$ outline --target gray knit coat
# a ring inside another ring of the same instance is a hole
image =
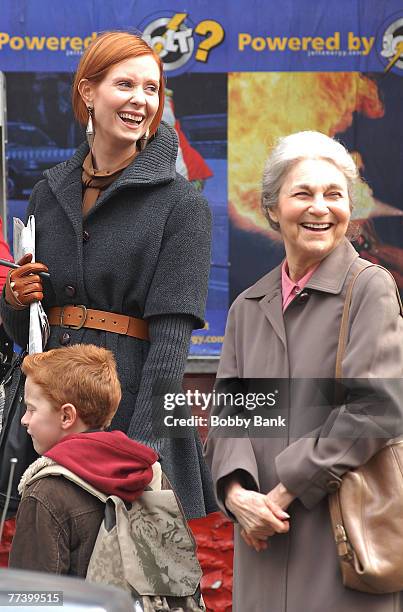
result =
[[[182,381],[192,328],[202,327],[207,291],[210,259],[211,217],[207,201],[181,176],[176,173],[177,139],[174,131],[162,122],[155,137],[115,181],[102,193],[84,220],[82,214],[82,164],[88,152],[88,145],[82,144],[71,159],[47,171],[32,192],[27,213],[36,216],[36,260],[48,266],[51,279],[44,282],[44,308],[69,304],[82,304],[90,308],[146,318],[150,326],[150,342],[113,333],[89,329],[73,330],[53,326],[46,349],[56,348],[69,343],[92,343],[110,349],[115,355],[123,393],[121,403],[111,427],[127,432],[129,436],[152,446],[159,452],[163,468],[179,496],[188,517],[200,517],[216,508],[209,472],[204,463],[199,437],[196,432],[184,438],[157,438],[152,428],[152,394],[155,383],[161,379]],[[26,346],[28,337],[28,311],[14,311],[2,297],[0,311],[6,331],[20,346]]]

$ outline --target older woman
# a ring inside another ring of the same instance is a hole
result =
[[[346,410],[340,413],[310,404],[309,393],[315,391],[315,379],[334,379],[340,325],[347,286],[357,271],[366,266],[347,239],[353,202],[354,183],[359,179],[353,159],[340,143],[318,132],[301,132],[281,139],[268,159],[263,176],[263,209],[271,226],[281,232],[286,254],[284,262],[239,296],[230,309],[218,376],[217,391],[239,388],[241,379],[287,379],[288,397],[283,397],[284,419],[266,435],[256,428],[248,434],[228,438],[211,431],[205,448],[220,506],[235,522],[234,611],[306,612],[392,612],[403,609],[402,593],[375,595],[351,590],[343,586],[330,522],[327,496],[339,485],[341,477],[347,470],[366,463],[388,440],[371,434],[377,418],[368,420],[367,436],[361,439],[354,428],[355,416]],[[393,280],[387,272],[377,267],[369,267],[360,274],[354,287],[348,325],[348,341],[343,357],[343,376],[350,379],[381,378],[400,378],[403,374],[403,322]],[[215,415],[229,415],[228,402],[213,409]],[[390,400],[390,409],[393,416],[399,415],[398,402]],[[341,414],[342,433],[336,427]],[[364,412],[370,413],[371,406],[364,405]],[[280,396],[285,389],[278,385]]]
[[[183,439],[158,439],[153,427],[152,397],[157,381],[182,381],[192,329],[203,326],[210,260],[210,213],[207,201],[175,169],[178,146],[175,131],[161,121],[164,104],[164,78],[162,61],[156,52],[140,37],[128,32],[106,32],[95,39],[80,59],[73,86],[72,103],[77,120],[87,127],[87,142],[81,145],[71,159],[48,170],[32,192],[27,214],[36,215],[36,263],[30,263],[30,254],[21,263],[23,267],[10,273],[0,309],[6,332],[23,347],[28,343],[29,303],[41,299],[52,327],[47,349],[78,343],[89,343],[109,348],[115,354],[123,394],[111,428],[123,430],[131,437],[151,445],[159,452],[163,467],[179,496],[188,517],[200,517],[215,508],[208,471],[204,463],[200,441],[197,435]],[[43,284],[37,273],[49,269],[51,279]]]

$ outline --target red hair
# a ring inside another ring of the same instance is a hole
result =
[[[130,58],[145,55],[150,55],[155,59],[160,71],[159,94],[159,104],[157,112],[150,126],[150,136],[154,134],[158,127],[162,117],[165,97],[165,85],[162,61],[156,52],[142,39],[137,35],[127,32],[112,31],[104,33],[97,37],[86,50],[80,60],[74,79],[72,97],[72,104],[75,117],[84,126],[88,120],[88,110],[78,90],[78,85],[83,78],[96,83],[101,81],[111,67]]]
[[[121,388],[117,372],[114,356],[109,350],[93,345],[76,344],[71,346],[25,356],[21,368],[24,374],[30,377],[34,383],[41,387],[44,394],[56,410],[60,409],[63,404],[70,403],[74,405],[81,420],[91,429],[103,429],[109,425],[118,407],[121,397]]]

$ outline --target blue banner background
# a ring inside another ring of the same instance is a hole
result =
[[[185,26],[193,30],[194,51],[187,63],[176,71],[209,72],[252,71],[382,71],[387,63],[380,55],[384,30],[390,22],[403,16],[403,7],[400,0],[282,0],[281,4],[274,0],[239,0],[232,2],[195,1],[184,4],[178,0],[162,3],[158,0],[115,0],[111,2],[72,0],[32,0],[28,2],[24,0],[3,1],[0,19],[0,69],[7,71],[75,71],[80,52],[71,50],[66,42],[67,50],[28,51],[24,42],[24,48],[13,50],[5,40],[5,36],[21,38],[23,42],[26,37],[79,37],[84,39],[93,33],[111,29],[144,29],[148,24],[161,17],[171,17],[177,13],[186,13]],[[281,37],[331,37],[340,32],[340,52],[332,55],[310,55],[308,50],[254,50],[250,44],[239,51],[239,34],[249,34],[252,38]],[[204,20],[214,21],[222,27],[225,38],[217,45],[212,33],[196,34],[193,29]],[[368,55],[359,54],[359,49],[348,48],[349,32],[355,37],[376,38]],[[212,45],[206,62],[195,60],[196,51],[207,38]]]

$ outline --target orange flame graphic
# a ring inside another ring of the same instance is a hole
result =
[[[276,233],[270,231],[260,209],[260,185],[264,163],[272,146],[279,137],[301,130],[317,130],[332,136],[347,129],[352,123],[354,112],[359,112],[371,118],[383,117],[384,111],[378,92],[376,83],[359,73],[302,73],[229,73],[228,94],[228,149],[229,213],[234,223],[243,229],[265,233],[273,237]],[[381,208],[384,215],[386,209],[395,210],[376,201],[368,185],[361,185],[355,218],[367,218]]]

